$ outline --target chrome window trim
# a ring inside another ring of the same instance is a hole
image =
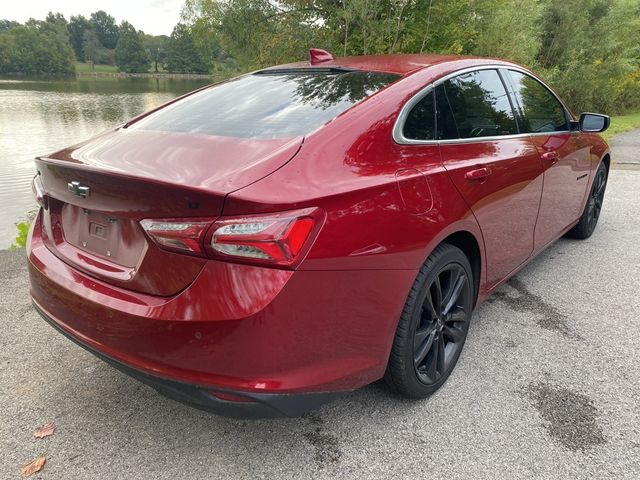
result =
[[[450,79],[468,73],[484,70],[495,70],[500,76],[500,70],[513,70],[524,74],[532,78],[542,84],[549,93],[558,101],[565,111],[567,117],[567,122],[573,118],[563,101],[556,95],[546,83],[536,77],[531,73],[520,67],[510,65],[490,64],[464,68],[450,73],[429,84],[423,88],[404,104],[396,120],[393,128],[392,135],[394,142],[401,145],[424,145],[457,144],[474,143],[495,141],[503,139],[513,139],[554,134],[572,133],[571,130],[548,132],[522,133],[507,135],[439,140],[421,140],[406,138],[403,133],[404,124],[411,110],[419,101],[436,87],[441,84]]]

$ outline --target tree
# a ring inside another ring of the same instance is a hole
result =
[[[56,22],[45,22],[32,20],[23,26],[14,27],[0,33],[0,72],[36,74],[69,74],[75,72],[75,59],[65,27]]]
[[[100,11],[92,13],[90,17],[90,22],[100,42],[105,48],[112,49],[116,47],[119,35],[119,29],[114,18],[101,10]]]
[[[39,36],[41,40],[47,44],[44,47],[48,52],[46,60],[43,58],[40,64],[44,71],[56,71],[60,73],[73,73],[75,70],[75,57],[70,42],[67,27],[67,22],[64,16],[59,13],[54,14],[49,12],[46,21],[38,24]]]
[[[61,13],[57,13],[49,12],[45,20],[48,23],[58,25],[62,27],[66,30],[67,25],[67,21],[65,17]]]
[[[542,35],[541,20],[543,9],[542,3],[534,2],[527,0],[501,0],[495,6],[495,14],[487,15],[480,27],[480,34],[473,53],[507,59],[531,66],[535,65]]]
[[[15,59],[14,51],[15,53],[15,40],[13,35],[2,30],[0,30],[0,73],[5,73],[9,72],[13,73],[18,71],[14,65]]]
[[[153,36],[155,35],[145,35],[143,40],[144,46],[154,67],[154,72],[159,73],[159,65],[166,63],[167,49],[167,45],[169,38],[165,35]]]
[[[82,42],[81,47],[81,51],[82,59],[93,64],[97,63],[97,60],[99,56],[99,51],[102,47],[95,32],[91,29],[86,29],[83,34]]]
[[[545,7],[541,21],[543,34],[537,57],[537,61],[545,76],[558,91],[570,107],[577,111],[593,110],[609,113],[628,108],[637,108],[640,104],[640,8],[638,0],[565,0],[561,2],[550,2]]]
[[[279,3],[268,0],[235,0],[227,1],[205,0],[187,0],[185,7],[185,20],[191,24],[196,43],[201,46],[213,43],[219,44],[223,51],[228,52],[243,69],[249,69],[287,61],[305,55],[308,45],[322,46],[323,43],[314,41],[314,35],[322,30],[313,22],[313,18],[309,12],[311,7],[283,8]],[[325,17],[316,17],[321,21],[325,21]]]
[[[92,27],[88,19],[81,15],[71,17],[66,29],[69,31],[70,41],[78,61],[85,61],[84,50],[83,44],[85,40],[85,36],[86,32],[91,31]],[[97,37],[93,31],[93,33],[97,41]]]
[[[149,58],[143,44],[143,34],[136,31],[130,23],[123,21],[119,28],[119,38],[116,47],[116,61],[119,71],[128,73],[145,72],[149,71]]]
[[[168,42],[167,46],[166,67],[170,72],[183,73],[204,73],[208,72],[207,66],[203,60],[194,42],[189,28],[184,24],[178,23],[174,28]]]
[[[15,21],[0,19],[0,32],[6,31],[18,26],[21,24]]]
[[[636,0],[407,0],[208,0],[186,0],[183,16],[200,51],[204,52],[214,72],[218,73],[222,53],[227,56],[223,62],[240,71],[305,58],[307,48],[313,46],[327,49],[337,54],[348,55],[387,53],[421,53],[470,54],[508,58],[532,67],[550,82],[576,111],[593,109],[608,112],[640,107],[640,2]],[[209,45],[216,45],[217,53],[213,55]]]

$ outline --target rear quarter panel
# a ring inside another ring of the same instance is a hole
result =
[[[470,231],[482,247],[481,236],[475,219],[455,189],[441,162],[439,146],[435,145],[428,149],[396,144],[392,137],[393,125],[403,104],[435,77],[445,73],[454,67],[449,64],[422,71],[402,79],[371,97],[305,138],[302,148],[292,160],[280,169],[262,180],[228,195],[222,215],[261,213],[313,206],[324,208],[327,220],[313,246],[299,270],[396,269],[419,269],[431,251],[445,236],[460,230]],[[461,61],[457,68],[468,66],[469,61]]]

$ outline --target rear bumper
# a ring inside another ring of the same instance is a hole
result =
[[[317,408],[323,404],[331,401],[348,392],[329,392],[302,394],[276,394],[223,390],[213,390],[209,387],[189,384],[148,374],[117,361],[88,346],[69,334],[51,318],[34,302],[34,307],[44,320],[56,330],[75,343],[115,368],[143,383],[149,385],[164,396],[196,408],[227,417],[246,418],[297,417]],[[232,401],[216,397],[215,393],[233,397],[243,398],[245,401]]]
[[[87,349],[163,393],[201,408],[245,416],[244,410],[258,410],[257,415],[296,415],[342,393],[370,383],[383,376],[398,318],[416,272],[411,270],[353,271],[290,271],[210,261],[191,285],[173,297],[156,297],[109,285],[69,266],[48,250],[40,235],[40,225],[36,219],[27,247],[32,299],[47,321]],[[249,399],[254,402],[225,402],[209,392],[219,392]]]

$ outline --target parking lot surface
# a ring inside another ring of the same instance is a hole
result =
[[[247,421],[217,417],[171,401],[101,362],[46,325],[30,305],[24,251],[0,251],[0,479],[20,478],[20,465],[42,455],[48,459],[43,471],[31,478],[54,479],[167,479],[190,478],[225,479],[391,479],[445,479],[591,478],[640,479],[640,170],[613,169],[599,226],[591,239],[584,241],[563,239],[543,253],[476,311],[461,361],[444,388],[425,401],[407,401],[391,395],[375,383],[302,418]],[[43,439],[33,439],[33,429],[52,420],[57,425],[53,436]]]

